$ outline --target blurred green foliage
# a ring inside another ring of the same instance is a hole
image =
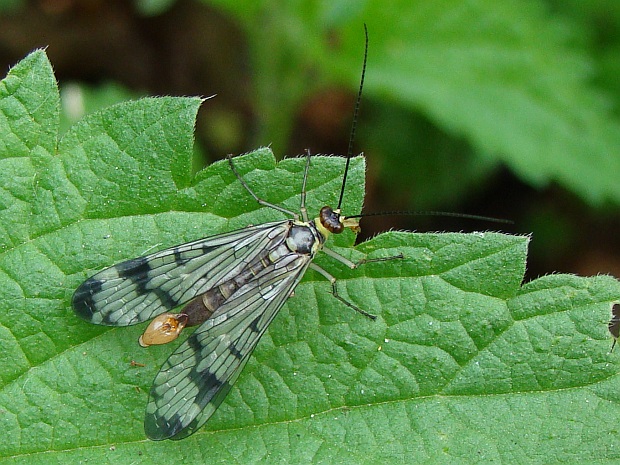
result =
[[[365,151],[368,161],[366,211],[405,210],[445,210],[509,218],[515,222],[514,232],[534,232],[533,276],[556,269],[588,273],[581,264],[594,246],[601,248],[596,255],[611,258],[620,255],[615,239],[620,223],[620,187],[615,178],[620,168],[619,84],[620,58],[620,8],[611,0],[561,2],[556,0],[495,1],[303,1],[157,0],[115,3],[42,1],[30,3],[8,1],[0,19],[0,44],[8,36],[7,49],[23,48],[8,63],[13,63],[36,46],[49,45],[49,53],[59,72],[61,87],[70,81],[89,89],[84,102],[110,103],[110,81],[143,95],[218,95],[198,117],[195,170],[229,153],[243,153],[261,146],[270,146],[278,158],[300,154],[309,149],[314,153],[344,153],[361,69],[364,41],[362,24],[367,23],[370,35],[369,60],[354,153]],[[362,230],[370,235],[387,228],[448,230],[497,228],[491,224],[418,218],[365,219]],[[614,273],[620,269],[620,259],[600,269]],[[536,264],[544,254],[548,262]]]
[[[405,132],[413,113],[419,113],[456,139],[471,158],[467,160],[455,149],[451,158],[430,153],[424,164],[403,162],[403,157],[423,157],[407,133],[391,135],[394,124],[374,125],[373,138],[383,127],[391,153],[398,153],[400,162],[384,166],[388,178],[410,168],[416,170],[416,184],[428,181],[417,189],[432,193],[437,173],[470,173],[473,181],[492,160],[505,164],[520,178],[538,188],[555,181],[592,204],[620,203],[620,184],[615,181],[620,168],[620,127],[613,104],[618,98],[593,80],[602,66],[588,46],[586,26],[540,1],[481,1],[464,3],[451,1],[279,2],[266,0],[257,2],[209,1],[235,17],[247,33],[251,59],[256,72],[256,104],[262,123],[257,140],[272,140],[276,151],[286,141],[297,105],[313,87],[333,83],[346,84],[354,90],[359,77],[363,43],[362,23],[367,23],[370,33],[370,61],[365,90],[367,99],[402,118]],[[452,183],[452,189],[469,190],[471,183],[467,180]],[[478,169],[462,168],[478,163]]]

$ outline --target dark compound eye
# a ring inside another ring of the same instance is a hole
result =
[[[338,234],[344,230],[344,226],[340,218],[341,215],[328,206],[324,206],[320,211],[319,219],[322,225],[329,231],[333,233]]]

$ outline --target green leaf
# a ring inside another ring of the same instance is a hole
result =
[[[264,337],[228,398],[205,428],[184,441],[155,443],[145,440],[142,424],[148,389],[158,368],[174,346],[140,348],[136,342],[144,326],[120,328],[96,327],[77,318],[69,305],[73,290],[95,270],[147,252],[224,231],[283,217],[280,213],[257,205],[222,161],[192,176],[190,168],[193,122],[201,99],[181,98],[146,99],[117,105],[85,117],[57,142],[58,94],[46,53],[37,50],[17,65],[0,85],[1,181],[3,199],[0,265],[0,428],[5,433],[0,446],[0,463],[129,463],[228,462],[422,463],[539,462],[541,457],[570,462],[618,459],[618,452],[608,446],[617,433],[620,398],[616,393],[620,360],[617,352],[608,354],[611,342],[607,328],[611,302],[620,300],[620,283],[612,277],[547,276],[521,286],[529,238],[488,232],[469,234],[419,234],[391,231],[352,248],[352,234],[333,242],[334,249],[354,260],[403,254],[404,259],[370,263],[352,271],[322,254],[316,261],[338,278],[342,296],[379,317],[374,322],[348,309],[330,295],[330,285],[318,273],[309,272]],[[260,197],[294,210],[298,208],[305,159],[287,159],[277,164],[268,148],[235,159],[238,169]],[[337,202],[343,166],[341,157],[313,157],[308,183],[308,211]],[[365,160],[354,158],[343,213],[358,213],[363,200]]]
[[[61,103],[60,126],[60,133],[64,134],[70,126],[76,123],[87,114],[114,104],[119,103],[134,98],[142,96],[132,92],[117,83],[111,82],[105,82],[95,86],[85,84],[78,82],[71,82],[69,83],[63,83],[60,92]]]

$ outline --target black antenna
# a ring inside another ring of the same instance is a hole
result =
[[[349,166],[352,155],[354,138],[355,138],[356,127],[364,80],[365,75],[368,51],[368,45],[369,41],[368,36],[368,32],[366,24],[364,22],[365,42],[365,46],[363,64],[359,89],[355,104],[352,124],[350,136],[348,145],[345,168],[343,178],[343,182],[338,205],[336,210],[339,211],[342,203]]]
[[[348,216],[345,218],[363,218],[371,216],[435,216],[460,218],[485,221],[497,223],[510,224],[514,224],[514,222],[510,220],[479,215],[438,211],[386,211],[382,212],[374,212]]]

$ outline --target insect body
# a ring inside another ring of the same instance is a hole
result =
[[[73,295],[73,307],[79,316],[95,324],[122,326],[136,324],[154,318],[139,340],[141,345],[163,344],[174,340],[186,326],[200,325],[177,349],[162,366],[153,383],[145,417],[145,433],[154,440],[183,438],[193,433],[205,423],[221,403],[238,377],[262,335],[308,269],[312,268],[331,281],[333,296],[347,306],[369,317],[375,318],[339,296],[336,279],[311,261],[320,250],[353,269],[359,265],[323,246],[331,233],[338,234],[347,229],[359,231],[358,216],[345,218],[340,211],[349,164],[356,118],[363,81],[366,59],[366,52],[364,62],[338,208],[323,207],[315,220],[309,220],[305,204],[306,181],[311,160],[308,154],[303,178],[300,215],[260,199],[238,173],[229,156],[230,167],[248,193],[260,204],[288,214],[291,219],[261,224],[188,243],[121,263],[102,270],[81,284]],[[184,304],[179,314],[169,312]],[[388,260],[400,256],[375,259]]]
[[[207,420],[223,400],[240,373],[261,336],[304,274],[305,270],[311,266],[328,276],[326,272],[312,264],[312,260],[330,234],[342,232],[346,227],[357,229],[358,221],[346,219],[329,207],[324,207],[319,217],[310,222],[306,217],[262,224],[189,243],[115,265],[96,274],[81,285],[73,295],[73,306],[78,315],[92,323],[117,326],[136,324],[158,315],[140,339],[142,345],[164,343],[175,339],[185,326],[202,325],[167,359],[154,381],[146,411],[145,430],[150,439],[180,438],[191,434]],[[186,303],[179,314],[161,313]],[[341,300],[337,293],[332,277],[334,295]],[[347,265],[356,266],[342,257]],[[302,217],[306,208],[302,203]]]

